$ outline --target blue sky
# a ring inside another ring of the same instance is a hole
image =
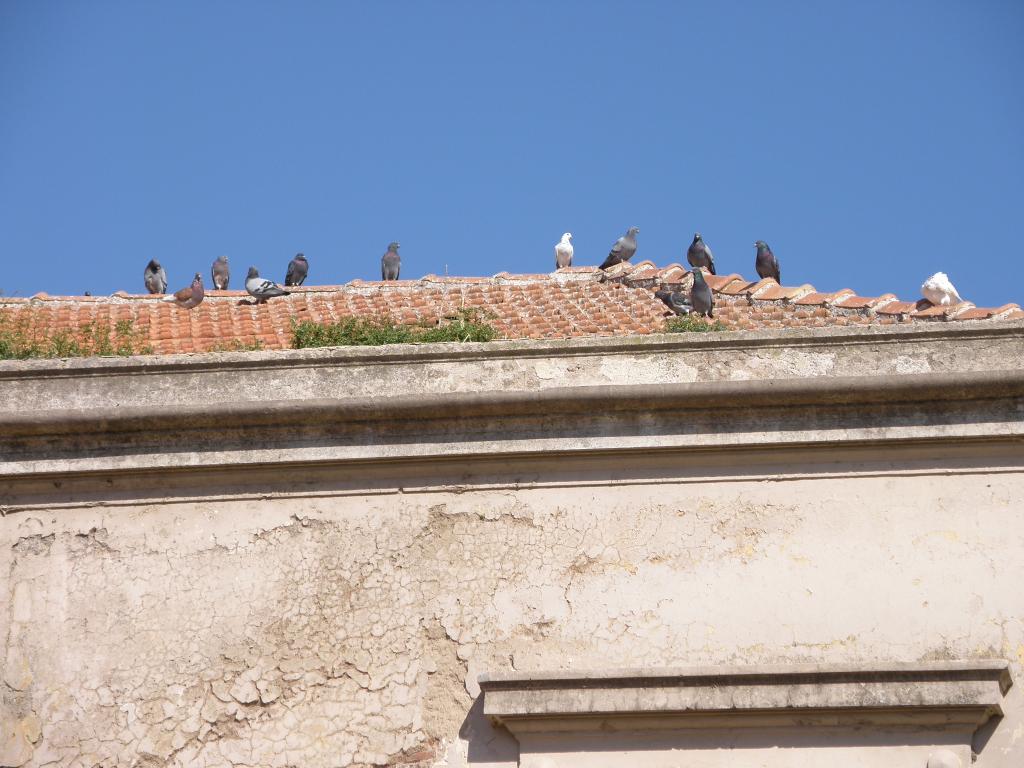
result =
[[[0,291],[17,295],[141,291],[144,263],[160,258],[175,289],[221,254],[230,256],[237,288],[248,264],[279,280],[296,250],[308,255],[311,285],[379,277],[379,258],[392,238],[402,242],[403,276],[550,271],[554,244],[564,230],[575,233],[576,264],[598,264],[627,226],[640,226],[638,255],[662,265],[682,260],[694,230],[703,232],[720,270],[753,277],[754,239],[766,239],[781,262],[784,283],[916,298],[924,277],[945,270],[966,298],[984,306],[1024,300],[1019,255],[1024,216],[1024,3],[1019,0],[816,2],[147,2],[0,0]]]

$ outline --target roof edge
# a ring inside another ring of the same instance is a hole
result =
[[[405,344],[369,347],[353,346],[243,352],[215,352],[136,356],[14,360],[0,360],[0,379],[47,376],[74,376],[163,373],[179,370],[197,371],[278,367],[305,367],[312,365],[384,363],[517,357],[537,357],[675,351],[696,348],[727,350],[753,347],[846,346],[850,344],[899,342],[908,340],[979,339],[1024,336],[1024,320],[997,320],[980,323],[884,325],[670,334],[640,334],[628,336],[578,337],[563,339],[502,340],[483,343],[457,343]]]

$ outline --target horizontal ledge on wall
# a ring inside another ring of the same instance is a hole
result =
[[[0,361],[0,379],[71,377],[76,378],[113,375],[182,372],[219,372],[250,369],[298,369],[311,367],[390,364],[435,361],[464,361],[676,352],[702,349],[721,350],[727,354],[735,350],[843,346],[910,342],[977,341],[981,342],[1024,337],[1024,321],[987,321],[983,323],[915,323],[907,326],[889,325],[854,326],[808,329],[763,329],[701,334],[687,333],[584,337],[561,339],[502,340],[485,343],[457,343],[405,344],[370,347],[352,346],[245,352],[215,352],[141,356],[14,360]]]
[[[1000,659],[863,666],[817,665],[698,668],[645,670],[631,669],[576,673],[546,672],[481,675],[479,682],[484,697],[483,714],[515,733],[609,729],[778,727],[815,725],[824,727],[869,726],[882,728],[910,726],[973,732],[990,718],[1002,714],[1002,699],[1012,684],[1008,663]]]
[[[207,405],[178,405],[171,407],[116,407],[76,410],[68,409],[27,411],[6,415],[0,426],[0,439],[26,436],[137,432],[213,423],[220,429],[355,423],[416,422],[506,417],[640,413],[663,411],[737,411],[762,407],[850,406],[856,404],[930,403],[1024,398],[1024,370],[915,374],[885,376],[827,377],[749,381],[684,382],[660,384],[582,386],[522,392],[483,392],[293,400],[215,402]]]

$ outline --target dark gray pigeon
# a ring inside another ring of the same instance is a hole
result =
[[[251,266],[248,271],[245,286],[248,293],[255,298],[257,303],[264,303],[270,298],[281,296],[290,295],[290,292],[286,291],[279,285],[272,281],[260,277],[257,269]]]
[[[165,271],[158,261],[154,259],[149,262],[144,271],[144,283],[149,294],[161,294],[166,293],[167,287],[167,277]]]
[[[607,269],[616,264],[629,261],[636,252],[637,248],[636,236],[639,232],[639,228],[635,227],[630,227],[626,234],[618,239],[611,249],[608,256],[600,266],[602,270]]]
[[[381,259],[382,280],[386,281],[391,280],[398,280],[401,266],[401,262],[398,250],[401,245],[397,242],[391,242],[388,246],[387,251]]]
[[[713,257],[711,250],[703,240],[700,233],[695,233],[693,241],[688,249],[687,256],[687,260],[691,267],[698,268],[702,267],[708,269],[712,276],[716,274]]]
[[[655,292],[655,296],[660,299],[663,303],[677,315],[687,315],[693,311],[692,305],[689,302],[689,297],[681,291],[671,291],[667,289],[661,289]]]
[[[304,282],[308,274],[308,262],[304,254],[300,252],[289,262],[285,279],[285,286],[301,286]]]
[[[180,308],[191,309],[199,305],[204,299],[205,293],[201,275],[197,271],[191,285],[178,291],[170,296],[165,296],[162,301],[173,303]]]
[[[213,263],[211,269],[211,276],[213,289],[218,290],[228,290],[230,274],[228,259],[225,255],[221,255]]]
[[[695,314],[703,315],[710,318],[713,317],[713,306],[714,304],[713,293],[709,286],[706,282],[702,270],[698,268],[692,271],[694,281],[690,295],[690,304]]]
[[[780,269],[778,261],[767,244],[763,241],[759,240],[754,243],[757,250],[756,257],[755,266],[757,273],[762,279],[772,277],[777,283],[781,284]]]

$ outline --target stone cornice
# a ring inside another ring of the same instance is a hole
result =
[[[915,726],[972,731],[1002,711],[1001,700],[1012,684],[1008,664],[1000,659],[945,662],[897,663],[882,665],[814,665],[646,670],[630,669],[582,673],[548,672],[483,675],[478,679],[484,696],[484,714],[518,734],[533,731],[584,730],[599,728],[753,727],[818,724],[894,727]]]
[[[26,411],[6,415],[0,426],[0,437],[113,433],[190,427],[200,423],[215,423],[221,429],[354,423],[467,419],[507,416],[540,416],[701,410],[767,408],[912,403],[943,403],[1024,397],[1024,368],[1004,371],[904,375],[888,377],[819,377],[815,378],[552,388],[538,391],[482,392],[300,400],[248,401],[164,407],[119,407],[78,410]]]

